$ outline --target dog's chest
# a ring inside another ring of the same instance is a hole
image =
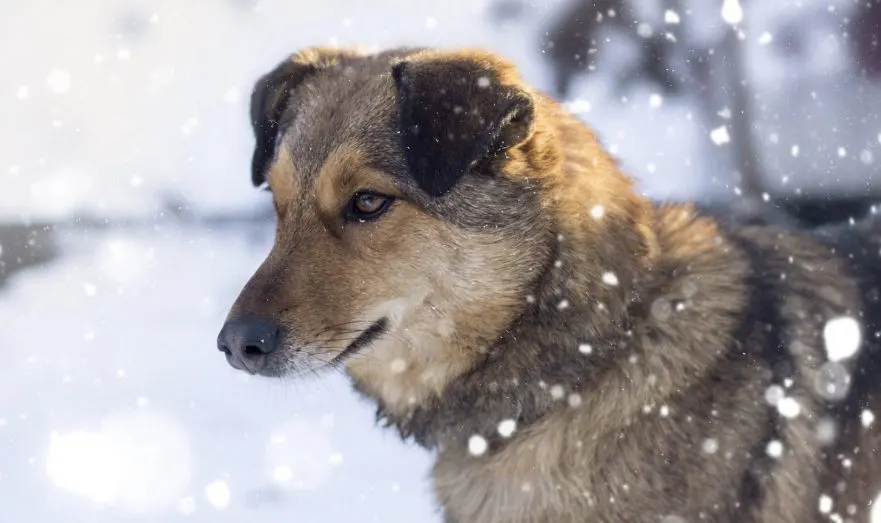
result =
[[[583,523],[584,514],[594,513],[595,504],[589,486],[590,481],[584,469],[573,475],[564,471],[558,455],[568,450],[563,447],[566,438],[563,430],[554,431],[552,426],[544,431],[513,440],[496,454],[476,456],[463,449],[449,449],[441,452],[433,470],[434,489],[439,503],[443,507],[446,521],[452,523],[540,523],[544,522],[567,523]]]

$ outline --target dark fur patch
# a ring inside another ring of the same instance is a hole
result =
[[[296,62],[289,58],[258,80],[252,91],[250,106],[251,122],[256,141],[252,157],[251,174],[252,183],[256,186],[262,185],[265,181],[267,167],[274,155],[280,127],[279,122],[283,113],[287,108],[287,102],[293,90],[310,74],[316,70],[315,65]]]
[[[437,197],[446,194],[466,172],[492,156],[523,142],[530,135],[533,116],[533,105],[529,95],[514,87],[502,85],[495,72],[468,60],[401,61],[393,67],[392,73],[397,87],[402,143],[409,168],[419,186],[431,196]]]

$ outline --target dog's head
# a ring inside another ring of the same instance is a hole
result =
[[[393,404],[411,403],[440,390],[449,379],[466,370],[527,306],[525,298],[551,260],[557,234],[546,209],[550,204],[546,185],[536,173],[556,171],[561,163],[552,129],[542,123],[542,105],[551,103],[522,84],[513,66],[490,53],[398,50],[366,55],[347,50],[313,48],[296,54],[258,81],[251,100],[251,116],[256,139],[252,175],[254,185],[268,184],[277,213],[276,239],[270,254],[241,292],[221,333],[218,344],[234,367],[268,376],[282,376],[342,365],[362,386]]]

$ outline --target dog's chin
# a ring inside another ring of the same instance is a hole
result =
[[[321,371],[340,367],[368,347],[387,332],[388,321],[385,317],[376,321],[363,331],[346,347],[328,360],[323,352],[320,356],[287,344],[280,350],[267,356],[268,360],[265,366],[255,374],[268,378],[277,378],[315,376]]]

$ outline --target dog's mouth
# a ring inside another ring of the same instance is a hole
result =
[[[353,356],[376,340],[386,332],[388,322],[386,318],[381,318],[359,334],[347,347],[330,361],[330,364],[337,365],[343,362]]]

